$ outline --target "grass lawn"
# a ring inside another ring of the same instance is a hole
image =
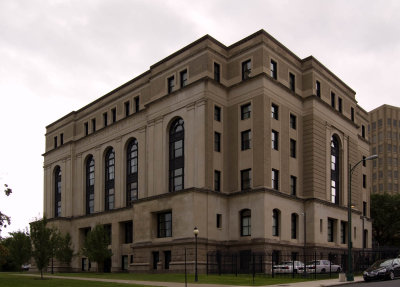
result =
[[[1,287],[17,286],[58,286],[64,287],[71,286],[100,286],[109,287],[132,286],[145,286],[143,285],[132,285],[121,283],[115,283],[91,281],[84,281],[79,280],[63,279],[47,278],[52,274],[44,273],[45,280],[40,280],[40,277],[35,277],[21,276],[21,274],[26,275],[30,273],[0,273],[0,277]],[[304,278],[300,276],[293,278],[290,276],[277,276],[274,278],[268,275],[257,275],[253,281],[253,276],[246,274],[240,274],[237,276],[231,274],[227,275],[213,275],[199,274],[199,287],[201,287],[201,283],[206,284],[211,284],[232,285],[241,286],[245,285],[250,286],[255,286],[281,284],[308,281],[314,280],[313,277],[309,278]],[[134,280],[141,281],[176,282],[185,283],[185,278],[184,274],[147,274],[125,273],[104,273],[100,274],[96,273],[57,273],[56,276],[71,277],[77,278],[82,277],[97,279]],[[187,283],[194,283],[194,274],[188,274]],[[316,280],[327,279],[330,277],[325,275],[322,276],[318,275]],[[332,278],[338,278],[336,274]]]
[[[83,287],[81,286],[90,287],[125,287],[129,286],[142,287],[150,287],[147,285],[137,285],[123,284],[103,282],[90,281],[86,281],[66,279],[60,279],[46,278],[41,281],[40,277],[20,276],[21,273],[12,273],[14,274],[0,272],[0,286],[3,287],[51,287]],[[25,275],[28,273],[23,273]]]
[[[256,286],[289,283],[307,281],[314,280],[311,278],[303,278],[301,277],[291,278],[291,276],[283,276],[272,278],[269,276],[259,275],[255,276],[254,285],[252,276],[247,274],[246,275],[240,274],[237,276],[231,274],[217,275],[213,275],[199,274],[198,279],[198,283],[209,284],[218,284],[243,286],[244,285],[252,285]],[[102,274],[92,273],[59,273],[58,276],[67,276],[80,277],[99,278],[116,279],[129,280],[148,281],[171,282],[185,283],[185,279],[184,274],[147,274],[125,273],[106,273]],[[194,283],[194,274],[188,274],[187,281],[189,283]],[[323,278],[317,278],[320,279],[328,279],[325,275]]]

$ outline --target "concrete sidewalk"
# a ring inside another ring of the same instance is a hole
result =
[[[175,287],[185,287],[184,283],[168,282],[146,281],[129,280],[115,279],[97,278],[81,277],[73,277],[61,276],[49,275],[47,274],[43,277],[48,278],[65,279],[86,281],[105,282],[116,283],[145,285],[152,286]],[[264,285],[270,287],[312,287],[335,286],[346,285],[350,283],[358,282],[363,281],[363,277],[355,277],[353,282],[339,282],[338,278],[332,279],[310,281],[291,283],[285,283],[273,285]],[[208,284],[203,284],[199,283],[188,283],[186,286],[189,287],[239,287],[236,285]],[[19,276],[35,276],[40,277],[40,275],[30,274],[13,274]],[[248,286],[239,286],[242,287],[253,287],[250,285]]]

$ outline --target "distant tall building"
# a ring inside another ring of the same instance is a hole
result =
[[[399,168],[400,146],[400,108],[388,105],[383,105],[369,112],[369,121],[368,130],[372,154],[378,154],[379,158],[373,162],[372,171],[372,193],[388,193],[393,194],[399,192]]]
[[[354,91],[313,57],[300,58],[262,30],[228,47],[207,35],[153,65],[144,73],[77,111],[72,112],[46,127],[46,149],[44,155],[44,211],[53,226],[71,234],[76,255],[81,248],[87,233],[96,223],[104,224],[111,237],[112,258],[104,266],[111,271],[129,270],[133,272],[180,271],[184,269],[184,246],[189,250],[188,261],[193,268],[194,227],[198,228],[199,271],[204,272],[208,253],[229,252],[237,254],[240,271],[249,267],[248,255],[252,252],[299,255],[304,251],[327,255],[347,248],[348,167],[370,155],[364,128],[368,125],[368,113],[357,105]],[[352,177],[353,225],[352,242],[355,249],[371,247],[371,223],[369,219],[369,191],[366,180],[370,163],[358,166]],[[83,256],[75,256],[71,267],[77,271],[88,269],[89,261]]]

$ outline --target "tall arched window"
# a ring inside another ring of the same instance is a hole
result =
[[[114,209],[115,193],[114,185],[115,171],[115,155],[114,150],[115,149],[111,148],[107,151],[105,158],[105,210],[109,210]]]
[[[363,234],[363,248],[368,248],[368,230],[366,229],[364,229]]]
[[[94,213],[94,193],[95,173],[95,163],[94,159],[92,155],[91,155],[87,158],[86,165],[86,214],[90,214]]]
[[[138,199],[138,143],[136,139],[132,139],[129,144],[127,148],[127,164],[126,171],[127,169],[126,186],[126,205],[130,207],[133,201]]]
[[[171,192],[181,190],[184,188],[184,122],[182,118],[177,118],[171,125],[169,135],[169,191]]]
[[[291,216],[291,238],[293,239],[297,239],[298,222],[298,215],[296,213],[292,213]]]
[[[245,209],[240,212],[241,232],[241,236],[251,236],[251,210],[247,209]]]
[[[274,209],[273,212],[272,231],[272,235],[275,236],[279,236],[280,234],[280,211],[278,209]]]
[[[339,142],[336,136],[331,137],[331,182],[330,199],[332,203],[339,204],[340,185],[339,184],[340,167],[339,156]]]
[[[54,217],[58,217],[61,216],[61,170],[59,166],[58,165],[55,169],[54,174],[54,180],[55,184],[54,188],[55,194],[55,210]]]

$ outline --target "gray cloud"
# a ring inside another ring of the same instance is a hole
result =
[[[317,0],[256,0],[249,2],[234,0],[210,0],[204,1],[170,0],[163,1],[149,0],[68,0],[44,1],[2,0],[0,4],[0,105],[7,110],[0,114],[0,129],[2,134],[11,136],[12,140],[0,141],[0,150],[8,152],[0,163],[1,179],[16,187],[15,194],[24,194],[35,207],[28,206],[35,217],[42,208],[42,159],[40,155],[44,149],[44,127],[72,110],[76,110],[147,70],[153,64],[204,35],[209,34],[224,44],[229,45],[261,29],[265,30],[300,57],[314,56],[357,92],[357,100],[367,111],[385,103],[399,106],[397,89],[400,43],[400,1],[344,0],[321,1]],[[20,148],[30,155],[24,166],[32,175],[26,183],[18,181],[21,168],[13,155],[20,154]],[[6,207],[10,210],[22,208],[14,203]],[[4,205],[0,200],[0,211]],[[29,137],[29,145],[24,144]],[[16,225],[16,229],[24,227]]]

